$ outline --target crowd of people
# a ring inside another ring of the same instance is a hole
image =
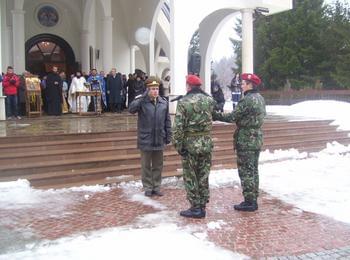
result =
[[[97,111],[105,112],[120,113],[128,107],[135,97],[143,93],[146,90],[145,83],[147,76],[143,71],[137,69],[134,74],[125,75],[118,72],[116,68],[112,68],[110,72],[106,74],[102,71],[98,72],[96,69],[92,69],[89,74],[84,73],[80,71],[68,76],[64,71],[59,71],[58,67],[53,66],[51,71],[40,79],[41,99],[43,114],[58,116],[64,113],[73,113],[93,111]],[[6,113],[7,119],[21,119],[21,116],[26,116],[26,78],[35,76],[26,71],[21,75],[15,75],[13,67],[8,66],[7,71],[4,75],[0,75],[0,82],[3,81],[3,91],[6,98]],[[170,93],[170,77],[166,76],[162,81],[160,96],[164,96],[167,100]],[[77,93],[90,91],[99,92],[101,95],[91,96],[85,95],[78,97]]]

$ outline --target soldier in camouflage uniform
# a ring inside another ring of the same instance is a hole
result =
[[[193,218],[203,218],[206,214],[205,208],[209,198],[209,185],[208,180],[211,164],[211,154],[213,146],[211,137],[212,123],[212,114],[215,104],[214,99],[200,89],[201,79],[194,75],[189,75],[186,80],[187,86],[187,94],[178,102],[173,131],[173,137],[172,141],[178,153],[182,156],[183,174],[184,183],[187,194],[187,198],[192,206],[188,209],[180,212],[181,216]]]
[[[213,116],[215,121],[216,120],[227,122],[236,122],[237,128],[234,134],[234,144],[237,154],[237,161],[238,171],[241,182],[241,186],[243,191],[244,201],[238,205],[234,205],[234,209],[244,211],[254,211],[258,209],[257,199],[259,192],[258,159],[263,142],[263,134],[261,128],[266,114],[264,98],[258,93],[257,87],[261,82],[260,78],[254,74],[242,74],[242,92],[244,93],[244,97],[238,103],[236,110],[228,114],[214,112]]]

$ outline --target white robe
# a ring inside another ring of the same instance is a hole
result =
[[[79,77],[81,78],[74,77],[70,86],[68,98],[68,102],[70,106],[70,110],[73,114],[74,113],[78,112],[77,105],[77,101],[75,93],[78,91],[89,91],[89,89],[83,84],[87,82],[86,81],[84,77]],[[80,98],[81,112],[87,112],[88,110],[88,106],[90,102],[90,97],[88,96],[81,96]]]

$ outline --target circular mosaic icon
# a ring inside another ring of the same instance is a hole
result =
[[[37,14],[38,21],[39,21],[41,25],[48,27],[50,27],[54,26],[58,23],[59,19],[59,16],[57,11],[54,7],[46,5],[40,8]]]

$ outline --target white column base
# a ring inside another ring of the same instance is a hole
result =
[[[5,104],[5,100],[6,96],[0,96],[0,120],[6,120]]]
[[[172,115],[176,114],[177,101],[175,101],[171,102],[171,100],[178,97],[179,95],[170,94],[169,97],[169,113]]]

